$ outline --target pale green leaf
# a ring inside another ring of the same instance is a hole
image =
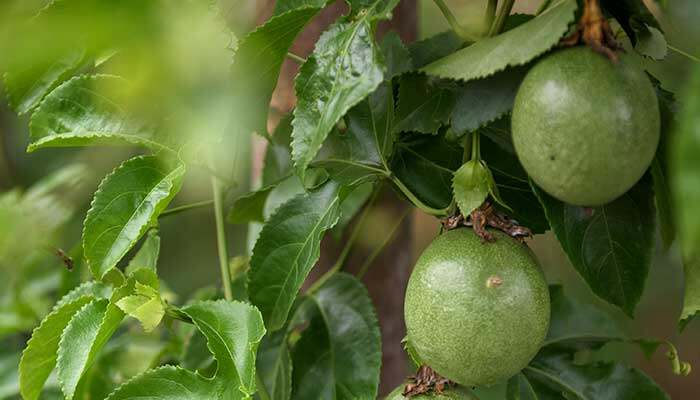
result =
[[[488,196],[491,188],[491,184],[492,180],[488,168],[479,160],[470,160],[463,165],[455,172],[452,185],[455,200],[463,216],[468,216],[473,211],[482,205]]]
[[[217,385],[195,373],[174,366],[165,366],[142,373],[122,385],[109,395],[106,400],[211,400],[220,398]]]
[[[4,76],[4,83],[10,105],[20,115],[30,112],[36,107],[47,94],[82,66],[85,56],[85,51],[77,50],[61,55],[51,60],[44,60],[40,63],[13,68],[11,66]]]
[[[135,294],[124,297],[118,300],[116,304],[124,313],[136,319],[142,324],[144,331],[150,332],[158,326],[165,313],[165,308],[159,292],[156,288],[137,282],[135,284]]]
[[[255,363],[257,348],[266,332],[260,312],[254,307],[245,303],[221,300],[217,301],[204,301],[185,307],[182,311],[190,317],[199,330],[207,339],[208,346],[218,364],[216,379],[222,382],[225,394],[233,396],[251,396],[256,392],[255,379]]]
[[[94,276],[99,280],[117,264],[145,232],[149,225],[155,222],[158,216],[167,206],[179,189],[185,169],[184,164],[166,162],[154,156],[145,156],[130,159],[117,168],[101,182],[85,219],[82,240],[85,258]]]
[[[483,39],[466,48],[457,51],[424,67],[420,70],[437,77],[456,79],[467,81],[487,77],[510,66],[524,65],[549,50],[558,43],[562,36],[568,31],[569,25],[574,19],[574,14],[577,8],[577,0],[555,0],[549,8],[535,18],[499,35]]]
[[[19,378],[21,394],[25,400],[37,400],[44,385],[56,363],[58,349],[61,335],[75,313],[96,298],[103,298],[109,295],[108,287],[96,282],[87,282],[67,294],[57,303],[52,312],[48,314],[37,328],[33,332],[22,355],[19,367]]]
[[[45,97],[32,116],[30,122],[30,143],[27,151],[48,147],[63,147],[97,145],[139,144],[156,150],[165,149],[163,145],[159,143],[152,128],[137,120],[128,112],[128,82],[122,78],[108,75],[84,75],[72,79],[62,84]]]
[[[381,339],[378,321],[371,300],[365,287],[353,276],[341,273],[333,276],[315,292],[309,295],[299,308],[291,322],[292,326],[301,326],[306,328],[301,332],[301,337],[294,347],[292,355],[294,368],[293,373],[293,400],[339,400],[376,399],[381,361]]]
[[[338,220],[341,200],[336,183],[330,182],[317,191],[295,197],[282,205],[276,211],[266,222],[255,245],[250,263],[249,280],[249,291],[252,303],[259,308],[265,320],[268,330],[275,331],[283,326],[291,307],[304,280],[320,255],[320,241],[323,233],[334,226]]]

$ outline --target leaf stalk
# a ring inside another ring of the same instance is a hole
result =
[[[223,210],[223,195],[221,183],[216,177],[212,176],[211,181],[213,196],[213,203],[215,215],[217,239],[217,244],[220,268],[224,292],[225,299],[229,301],[233,301],[230,270],[224,219]]]

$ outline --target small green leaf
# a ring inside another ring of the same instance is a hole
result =
[[[316,13],[322,8],[326,0],[312,1],[278,1],[276,6],[279,11],[263,25],[257,28],[246,36],[240,41],[232,69],[232,74],[234,85],[234,108],[237,118],[237,123],[248,133],[254,131],[267,137],[267,115],[272,94],[278,80],[280,69],[290,47],[296,37]]]
[[[462,215],[467,216],[473,211],[482,205],[488,196],[493,182],[489,171],[485,164],[479,160],[470,160],[463,165],[454,173],[453,184],[452,183],[454,197]]]
[[[117,301],[116,304],[124,313],[137,319],[142,325],[145,332],[150,332],[158,326],[165,313],[164,305],[159,292],[156,288],[136,282],[135,285],[135,294],[126,296]]]
[[[295,82],[297,105],[294,111],[292,153],[298,175],[303,176],[306,169],[316,155],[329,133],[344,114],[375,90],[383,80],[383,67],[381,54],[374,41],[372,23],[377,16],[372,12],[380,9],[373,9],[357,16],[355,19],[343,18],[321,35],[312,54],[301,68]],[[374,4],[379,5],[383,0],[376,0]]]
[[[501,117],[512,110],[518,88],[528,69],[526,66],[508,69],[488,78],[471,81],[463,85],[456,93],[456,102],[451,114],[452,128],[459,132],[471,132]]]
[[[37,328],[33,332],[22,355],[19,367],[19,376],[20,390],[23,398],[29,400],[37,400],[45,383],[56,363],[57,355],[61,335],[73,316],[84,306],[97,298],[108,296],[108,288],[97,282],[88,282],[78,287],[63,297],[55,306],[52,312],[48,314]]]
[[[64,83],[47,95],[31,117],[30,124],[30,143],[27,150],[32,151],[41,148],[98,145],[137,144],[157,150],[167,148],[158,142],[153,129],[138,121],[128,113],[128,82],[121,77],[105,75],[84,75],[72,79]]]
[[[265,206],[269,193],[276,187],[275,183],[243,195],[237,198],[231,208],[227,219],[229,223],[236,224],[243,224],[255,221],[260,222],[264,222],[264,215]]]
[[[216,378],[221,383],[225,393],[235,398],[252,396],[256,391],[255,382],[255,362],[257,349],[259,344],[266,332],[260,312],[254,307],[245,303],[220,300],[198,302],[186,307],[182,311],[190,317],[199,330],[207,339],[208,346],[218,363]]]
[[[94,276],[101,280],[127,253],[166,207],[179,190],[185,170],[184,164],[166,162],[154,156],[144,156],[130,159],[116,169],[101,182],[85,219],[82,240],[85,258]]]
[[[287,332],[284,330],[280,330],[265,337],[262,342],[258,351],[257,366],[257,372],[260,376],[270,400],[290,400],[292,392],[292,362],[288,345],[287,344]]]
[[[638,41],[635,50],[641,54],[656,60],[661,60],[665,59],[668,53],[668,45],[664,35],[659,29],[647,26],[646,29],[638,33]]]
[[[442,125],[447,124],[455,104],[455,97],[456,85],[452,82],[430,78],[423,74],[407,74],[400,77],[398,103],[394,125],[394,132],[417,132],[429,134],[435,134]]]
[[[381,341],[379,327],[372,303],[365,287],[354,277],[341,273],[333,276],[303,302],[296,313],[291,323],[292,327],[309,325],[301,333],[301,337],[294,347],[292,357],[294,363],[293,378],[293,400],[309,400],[332,399],[341,400],[374,399],[377,395],[381,362]]]
[[[249,291],[252,303],[260,309],[269,331],[275,331],[283,326],[291,307],[304,280],[320,255],[320,241],[323,233],[334,226],[338,219],[341,200],[336,183],[330,182],[314,192],[298,196],[280,206],[265,224],[255,245],[250,263],[249,280]]]
[[[642,294],[649,269],[654,248],[655,224],[656,214],[651,179],[647,173],[630,191],[611,203],[594,208],[569,205],[554,199],[539,188],[533,187],[543,206],[550,224],[560,243],[574,267],[589,285],[594,293],[606,301],[619,307],[629,316],[633,316],[634,309]]]
[[[148,269],[156,271],[158,259],[160,251],[160,238],[156,229],[152,229],[148,233],[137,253],[135,255],[130,261],[125,270],[126,274],[129,275],[139,269]]]
[[[151,370],[133,378],[116,389],[106,400],[136,400],[151,399],[184,400],[208,400],[217,399],[220,391],[214,383],[193,372],[172,366],[166,366]]]
[[[80,68],[84,62],[85,52],[81,50],[76,50],[59,56],[52,60],[42,60],[43,62],[29,66],[25,64],[22,68],[11,68],[4,74],[4,82],[9,102],[11,106],[18,114],[22,115],[33,110],[42,100],[52,90]]]
[[[568,31],[569,25],[574,19],[574,14],[577,8],[577,0],[556,0],[549,8],[535,18],[499,35],[483,39],[470,46],[455,52],[422,68],[422,72],[439,77],[468,81],[487,77],[510,66],[524,65],[549,50],[558,43],[561,37]]]

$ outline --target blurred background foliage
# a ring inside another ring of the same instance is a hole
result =
[[[186,144],[182,154],[195,165],[188,172],[183,189],[172,206],[210,199],[208,165],[201,163],[201,144],[212,141],[219,144],[218,171],[230,171],[225,178],[237,183],[229,198],[245,191],[258,175],[252,138],[229,136],[231,116],[228,73],[237,39],[254,27],[259,10],[256,0],[186,1],[138,1],[64,0],[45,10],[48,0],[4,0],[0,2],[0,68],[20,75],[27,65],[45,67],[63,56],[77,63],[76,69],[88,72],[100,64],[103,71],[129,79],[128,110],[154,122]],[[3,100],[0,104],[0,400],[16,390],[18,354],[32,329],[43,318],[57,298],[81,281],[79,244],[82,219],[100,179],[135,149],[116,147],[42,150],[25,153],[29,135],[27,114],[18,117]],[[200,209],[161,220],[162,247],[158,272],[173,293],[170,300],[181,303],[200,288],[217,284],[218,274],[214,217],[209,209]],[[617,310],[610,310],[627,329],[641,336],[668,339],[678,344],[682,356],[696,366],[700,366],[700,323],[696,320],[679,336],[676,323],[682,303],[682,268],[676,247],[669,252],[658,251],[635,320],[630,320]],[[96,385],[130,375],[166,358],[169,351],[177,351],[177,343],[154,340],[164,332],[144,334],[136,328],[117,339],[129,344],[127,352],[112,352],[108,348],[100,361],[100,375],[90,379]],[[696,0],[671,0],[661,19],[669,44],[692,55],[700,55],[700,6]],[[552,234],[538,236],[531,242],[551,282],[562,282],[580,297],[600,304],[573,269]],[[624,354],[658,381],[676,399],[696,399],[700,386],[697,376],[686,379],[673,375],[660,352],[651,362],[626,346],[608,346],[600,356]],[[663,63],[649,63],[648,68],[682,100],[689,69],[699,65],[673,49]],[[414,214],[412,253],[415,259],[438,232],[439,223],[433,218],[418,212]],[[448,26],[432,1],[418,0],[420,38],[446,30]],[[372,212],[357,244],[369,250],[388,233],[387,216]],[[480,22],[485,0],[445,0],[465,26]],[[233,255],[246,253],[247,226],[231,226],[229,244]],[[540,1],[519,0],[516,4],[517,12],[533,12]],[[60,253],[69,254],[77,263],[69,272]],[[0,98],[9,97],[4,85],[0,85]]]

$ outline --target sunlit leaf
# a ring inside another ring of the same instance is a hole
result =
[[[116,389],[106,400],[139,400],[146,399],[191,400],[209,400],[218,398],[219,392],[215,384],[195,373],[174,366],[164,366],[144,373],[133,378]]]
[[[184,164],[167,162],[154,156],[134,157],[125,162],[104,179],[98,189],[85,219],[82,240],[85,257],[94,276],[99,280],[117,264],[145,232],[151,223],[155,222],[158,216],[167,206],[179,189],[185,170]]]

